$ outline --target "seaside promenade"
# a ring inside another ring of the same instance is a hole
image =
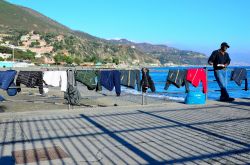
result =
[[[66,105],[48,105],[31,102],[19,103],[28,109],[19,108],[19,113],[9,109],[19,105],[17,102],[6,104],[5,110],[1,105],[4,113],[0,113],[0,164],[38,164],[42,165],[55,164],[149,164],[250,164],[250,99],[237,99],[232,103],[224,103],[216,101],[208,101],[206,105],[186,105],[182,103],[172,102],[159,102],[149,99],[150,104],[143,106],[131,101],[136,101],[136,97],[128,100],[129,96],[113,97],[106,96],[94,99],[97,106],[90,106],[80,107],[68,110]],[[38,110],[32,110],[31,104],[36,108]],[[85,104],[90,99],[85,99]],[[95,96],[88,95],[90,98]],[[104,103],[102,107],[100,103]]]

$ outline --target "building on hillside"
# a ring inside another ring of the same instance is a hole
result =
[[[35,41],[40,40],[40,35],[38,34],[34,34],[30,36],[30,40],[32,41]]]
[[[19,62],[17,62],[13,64],[13,67],[27,67],[36,66],[32,63],[20,62]]]
[[[43,56],[43,63],[46,64],[54,64],[55,62],[56,61],[52,58],[48,58],[50,57]]]
[[[29,50],[37,54],[42,54],[49,53],[53,51],[53,46],[48,46],[48,47],[34,48],[28,48]]]
[[[45,47],[47,44],[45,40],[40,40],[39,43],[40,41],[40,46],[43,47]]]
[[[22,36],[21,36],[20,40],[21,42],[28,41],[30,37],[29,35],[24,35]]]
[[[94,66],[95,65],[94,62],[83,62],[85,63],[81,63],[80,66]]]
[[[12,56],[11,54],[3,53],[0,52],[0,57],[3,57],[1,58],[6,59]]]
[[[133,64],[139,64],[140,62],[140,60],[136,59],[137,60],[133,60],[132,63]]]
[[[158,63],[150,63],[152,64],[148,64],[153,67],[157,67],[161,65]]]
[[[40,53],[36,53],[35,58],[41,58],[42,56],[42,54]]]
[[[62,35],[58,35],[56,38],[59,42],[63,40],[64,38],[64,36]]]

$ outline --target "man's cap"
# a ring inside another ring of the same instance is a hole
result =
[[[221,42],[221,47],[226,46],[227,48],[231,47],[225,42],[223,42],[222,44]]]

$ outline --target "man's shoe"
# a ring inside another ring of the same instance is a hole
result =
[[[236,99],[232,98],[229,98],[228,97],[227,102],[232,102]]]
[[[236,99],[232,98],[228,97],[230,98],[220,98],[220,101],[225,102],[232,102]]]
[[[225,102],[227,102],[228,98],[220,98],[220,101]]]

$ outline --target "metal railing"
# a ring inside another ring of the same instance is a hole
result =
[[[34,69],[28,68],[13,68],[16,70],[39,71],[43,71],[47,70],[54,71],[60,70],[61,71],[69,69],[92,70],[113,69],[117,69],[115,68],[88,68],[80,67],[76,68],[68,67],[52,67],[54,68],[46,67],[41,67],[37,68],[32,68]],[[150,74],[155,73],[160,73],[165,74],[166,78],[170,69],[150,69]],[[175,90],[177,91],[170,91],[172,92],[167,91],[157,92],[157,94],[162,94],[160,95],[169,94],[185,94],[185,91],[179,91]],[[216,82],[216,80],[208,80],[208,73],[215,71],[211,68],[205,67],[195,67],[197,68],[201,68],[205,69],[207,78],[207,83]],[[143,93],[142,91],[141,95],[142,97],[141,101],[141,105],[143,105],[147,104],[147,94],[149,93]],[[206,95],[206,100],[209,92],[216,92],[220,91],[219,89],[213,90],[209,90],[208,88],[208,92]],[[155,84],[164,84],[166,83],[166,79],[165,81],[154,81]],[[245,89],[227,89],[230,91],[236,91],[243,90]],[[231,72],[233,69],[228,67],[227,72]],[[5,69],[0,69],[1,70],[7,70],[10,68],[3,68]],[[128,69],[118,69],[121,70],[130,70]],[[247,69],[247,70],[249,73],[250,69]],[[70,109],[70,105],[68,105],[69,110]],[[57,99],[62,99],[60,98],[54,98]],[[250,79],[250,78],[248,75],[248,79]],[[182,68],[185,69],[189,69],[187,68]],[[189,91],[193,91],[195,90],[191,90]],[[191,68],[196,68],[194,67],[193,67]],[[133,68],[132,70],[134,70]],[[50,99],[49,97],[48,99]]]
[[[209,83],[214,82],[218,82],[214,79],[215,80],[209,80],[208,78],[208,74],[209,72],[213,72],[215,70],[211,67],[191,67],[194,68],[203,68],[205,71],[206,72],[207,86],[209,86]],[[166,73],[165,76],[167,77],[169,70],[172,70],[170,69],[150,69],[150,74],[155,73]],[[157,94],[183,94],[186,92],[184,91],[179,91],[169,92],[165,91],[167,92],[157,92]],[[147,101],[147,94],[142,92],[142,105],[143,105],[147,104],[146,99]],[[219,89],[213,90],[209,90],[209,88],[207,93],[205,93],[206,101],[208,98],[208,94],[211,92],[217,92],[221,90]],[[165,81],[154,81],[154,84],[164,84],[166,83],[166,79]],[[233,91],[246,90],[244,89],[230,89],[229,87],[228,91]],[[233,70],[233,68],[227,68],[227,73],[230,72],[230,74]],[[248,75],[247,75],[248,77],[246,78],[250,79],[250,76]],[[250,69],[245,69],[249,72],[250,70]],[[188,68],[182,68],[185,69],[190,69]],[[190,90],[191,92],[194,90]],[[177,67],[176,69],[178,69]],[[228,73],[227,75],[229,75]]]

